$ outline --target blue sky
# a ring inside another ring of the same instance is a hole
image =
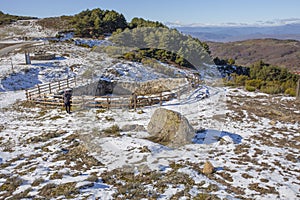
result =
[[[176,22],[186,24],[191,24],[195,23],[204,24],[240,23],[254,24],[260,21],[271,21],[283,19],[290,19],[295,18],[300,19],[300,0],[167,0],[81,0],[0,0],[0,10],[5,13],[29,16],[44,17],[66,15],[72,15],[78,13],[83,10],[97,8],[115,10],[122,13],[129,22],[134,17],[142,17],[146,19],[163,22]]]

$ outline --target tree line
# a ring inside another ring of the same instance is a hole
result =
[[[173,52],[161,49],[151,48],[143,48],[145,49],[140,49],[133,51],[128,52],[123,55],[122,58],[128,60],[135,62],[144,62],[146,58],[147,59],[150,58],[150,59],[154,59],[161,62],[177,66],[191,69],[196,70],[196,68],[189,62],[183,57]]]
[[[129,47],[139,49],[149,48],[152,49],[159,49],[168,51],[173,53],[186,60],[194,66],[199,67],[203,65],[203,63],[212,64],[212,60],[210,56],[209,46],[205,42],[201,42],[199,39],[180,33],[179,30],[160,27],[141,27],[143,26],[132,29],[127,28],[123,31],[119,30],[113,33],[112,37],[110,39],[115,45],[122,47]]]
[[[19,20],[23,20],[36,19],[38,19],[34,17],[20,16],[13,15],[2,13],[4,12],[0,11],[0,25],[4,25],[11,24],[11,23],[16,21]]]
[[[105,34],[110,34],[118,30],[121,31],[127,28],[132,29],[139,27],[162,27],[166,28],[166,26],[159,22],[155,22],[142,19],[144,18],[133,18],[128,24],[123,14],[121,14],[113,10],[102,10],[99,8],[95,8],[97,9],[83,11],[78,14],[76,14],[70,22],[73,26],[75,30],[75,35],[79,37],[86,37],[90,38],[92,37],[96,38],[104,35]]]

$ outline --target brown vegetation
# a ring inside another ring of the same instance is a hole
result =
[[[290,40],[264,39],[256,39],[254,40],[249,40],[236,42],[222,43],[216,43],[212,42],[208,43],[213,57],[218,57],[222,59],[227,59],[231,58],[235,60],[235,64],[245,66],[249,66],[255,62],[261,60],[272,65],[280,66],[285,67],[293,71],[299,69],[300,47],[300,41]]]

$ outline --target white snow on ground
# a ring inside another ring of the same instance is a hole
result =
[[[32,65],[24,65],[24,55],[20,53],[12,53],[0,59],[0,190],[0,194],[4,199],[14,196],[17,200],[21,196],[29,198],[46,196],[51,190],[56,199],[64,199],[70,197],[74,199],[114,199],[114,194],[118,193],[122,185],[128,186],[126,190],[131,190],[130,178],[116,170],[132,169],[134,179],[145,174],[145,182],[152,174],[147,172],[160,172],[159,178],[152,182],[146,182],[143,189],[147,188],[150,199],[152,193],[161,191],[157,199],[170,199],[179,193],[181,199],[188,199],[201,194],[215,195],[222,199],[299,199],[300,187],[300,160],[299,156],[300,116],[298,104],[294,103],[294,98],[279,96],[274,97],[260,93],[252,93],[239,89],[203,86],[189,90],[179,98],[163,103],[162,107],[179,112],[188,119],[197,132],[192,143],[176,149],[169,148],[145,139],[148,135],[146,129],[152,115],[159,105],[137,109],[137,113],[129,108],[106,110],[94,108],[86,109],[74,106],[71,115],[66,114],[62,108],[47,108],[29,105],[16,101],[25,99],[24,89],[32,87],[39,83],[46,83],[67,77],[92,75],[97,78],[105,74],[110,78],[131,81],[155,79],[163,75],[141,64],[121,61],[110,58],[106,55],[94,52],[71,44],[59,43],[45,45],[44,49],[56,54],[56,59],[51,61],[32,61]],[[120,131],[120,133],[106,132],[113,124],[121,128],[127,125],[132,125],[143,128],[136,130]],[[201,170],[206,160],[210,160],[215,167],[215,173],[211,175],[204,175]],[[116,71],[122,76],[114,76],[107,72],[112,69]],[[171,178],[179,179],[180,175],[184,177],[179,184]],[[64,186],[63,191],[56,191],[60,186]],[[9,188],[15,187],[12,193],[8,193]],[[11,61],[15,67],[12,72]],[[73,72],[69,66],[74,66]],[[192,180],[185,184],[188,179]]]
[[[182,96],[181,101],[175,100],[163,104],[164,108],[175,110],[180,112],[187,117],[196,130],[206,128],[208,132],[199,132],[200,136],[192,144],[184,146],[178,149],[173,149],[143,139],[148,135],[145,131],[131,132],[121,132],[121,136],[101,136],[101,131],[113,125],[121,126],[128,124],[137,124],[146,127],[152,114],[158,106],[143,108],[142,114],[125,109],[116,109],[104,112],[97,112],[97,109],[85,110],[75,110],[70,116],[59,110],[46,110],[44,115],[40,109],[29,110],[26,115],[13,109],[1,113],[1,123],[5,128],[1,131],[1,135],[7,143],[4,148],[9,149],[10,143],[15,146],[12,152],[4,150],[0,154],[2,164],[20,156],[25,158],[17,161],[10,167],[2,168],[1,173],[8,174],[13,171],[29,157],[39,152],[43,154],[31,161],[34,168],[31,173],[22,175],[22,179],[27,181],[15,193],[27,190],[36,178],[42,177],[47,180],[52,175],[56,173],[64,174],[63,179],[49,179],[48,183],[62,184],[76,182],[78,187],[85,186],[81,191],[82,196],[89,194],[91,198],[98,198],[111,199],[115,189],[109,185],[99,182],[95,183],[93,187],[87,187],[88,183],[87,179],[92,172],[97,172],[99,177],[107,170],[109,171],[126,166],[137,167],[137,175],[148,169],[165,173],[171,172],[170,162],[182,163],[186,161],[200,165],[199,161],[211,160],[216,168],[215,179],[210,178],[187,166],[177,171],[186,174],[199,184],[204,181],[206,184],[202,186],[202,191],[214,184],[218,186],[218,190],[212,193],[222,198],[235,199],[236,195],[228,190],[227,185],[222,184],[218,181],[226,174],[233,179],[224,179],[233,187],[244,189],[243,197],[249,197],[257,199],[296,199],[300,188],[297,180],[292,177],[297,176],[296,172],[299,168],[299,161],[295,163],[285,160],[285,155],[299,150],[290,148],[273,147],[265,145],[258,140],[253,143],[250,138],[260,132],[273,129],[270,120],[257,117],[260,123],[249,121],[249,114],[245,121],[235,122],[222,122],[212,118],[231,112],[224,107],[224,100],[230,98],[225,96],[226,93],[235,96],[240,92],[227,91],[222,88],[210,88],[211,97],[206,99],[192,97],[188,95]],[[56,157],[68,149],[68,144],[64,143],[65,138],[79,131],[81,135],[80,138],[93,156],[105,165],[87,170],[81,175],[73,177],[77,171],[71,168],[77,164],[66,165],[66,161],[55,161]],[[59,130],[67,132],[57,138],[53,138],[41,143],[24,146],[24,142],[37,136],[41,138],[43,134]],[[160,199],[169,199],[176,193],[183,190],[184,185],[170,186],[162,195]],[[257,187],[267,189],[274,188],[278,193],[268,193],[262,194],[248,187],[259,182]],[[282,127],[290,127],[291,133],[300,136],[295,130],[299,130],[299,124],[281,124]],[[42,184],[29,194],[36,194],[46,184]],[[196,195],[202,192],[197,186],[190,192]],[[236,151],[239,145],[247,150],[243,154]],[[284,172],[281,164],[294,171]],[[215,136],[224,137],[224,141],[209,136]],[[48,150],[41,151],[41,146],[46,146]],[[249,98],[254,97],[255,93],[249,93]],[[276,132],[277,136],[272,134],[276,137],[281,137],[280,132]],[[255,160],[243,160],[250,157]],[[242,92],[241,95],[245,97],[246,93]],[[144,148],[150,151],[140,151]],[[30,169],[30,165],[23,169]],[[256,128],[251,127],[256,123]],[[5,135],[10,135],[10,139]],[[262,170],[263,166],[267,168]]]
[[[1,28],[1,35],[0,39],[5,40],[13,38],[16,38],[21,37],[19,38],[28,37],[40,38],[47,37],[54,37],[57,33],[57,31],[48,29],[44,29],[36,23],[38,21],[36,20],[20,20],[16,22]]]
[[[0,109],[7,107],[12,104],[13,104],[17,101],[20,100],[24,100],[26,99],[24,91],[12,91],[8,92],[1,92],[0,95]]]

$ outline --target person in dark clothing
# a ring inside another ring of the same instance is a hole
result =
[[[64,100],[64,104],[66,111],[66,112],[70,114],[71,112],[70,113],[71,108],[71,104],[72,90],[70,89],[68,89],[64,91],[63,100]]]

